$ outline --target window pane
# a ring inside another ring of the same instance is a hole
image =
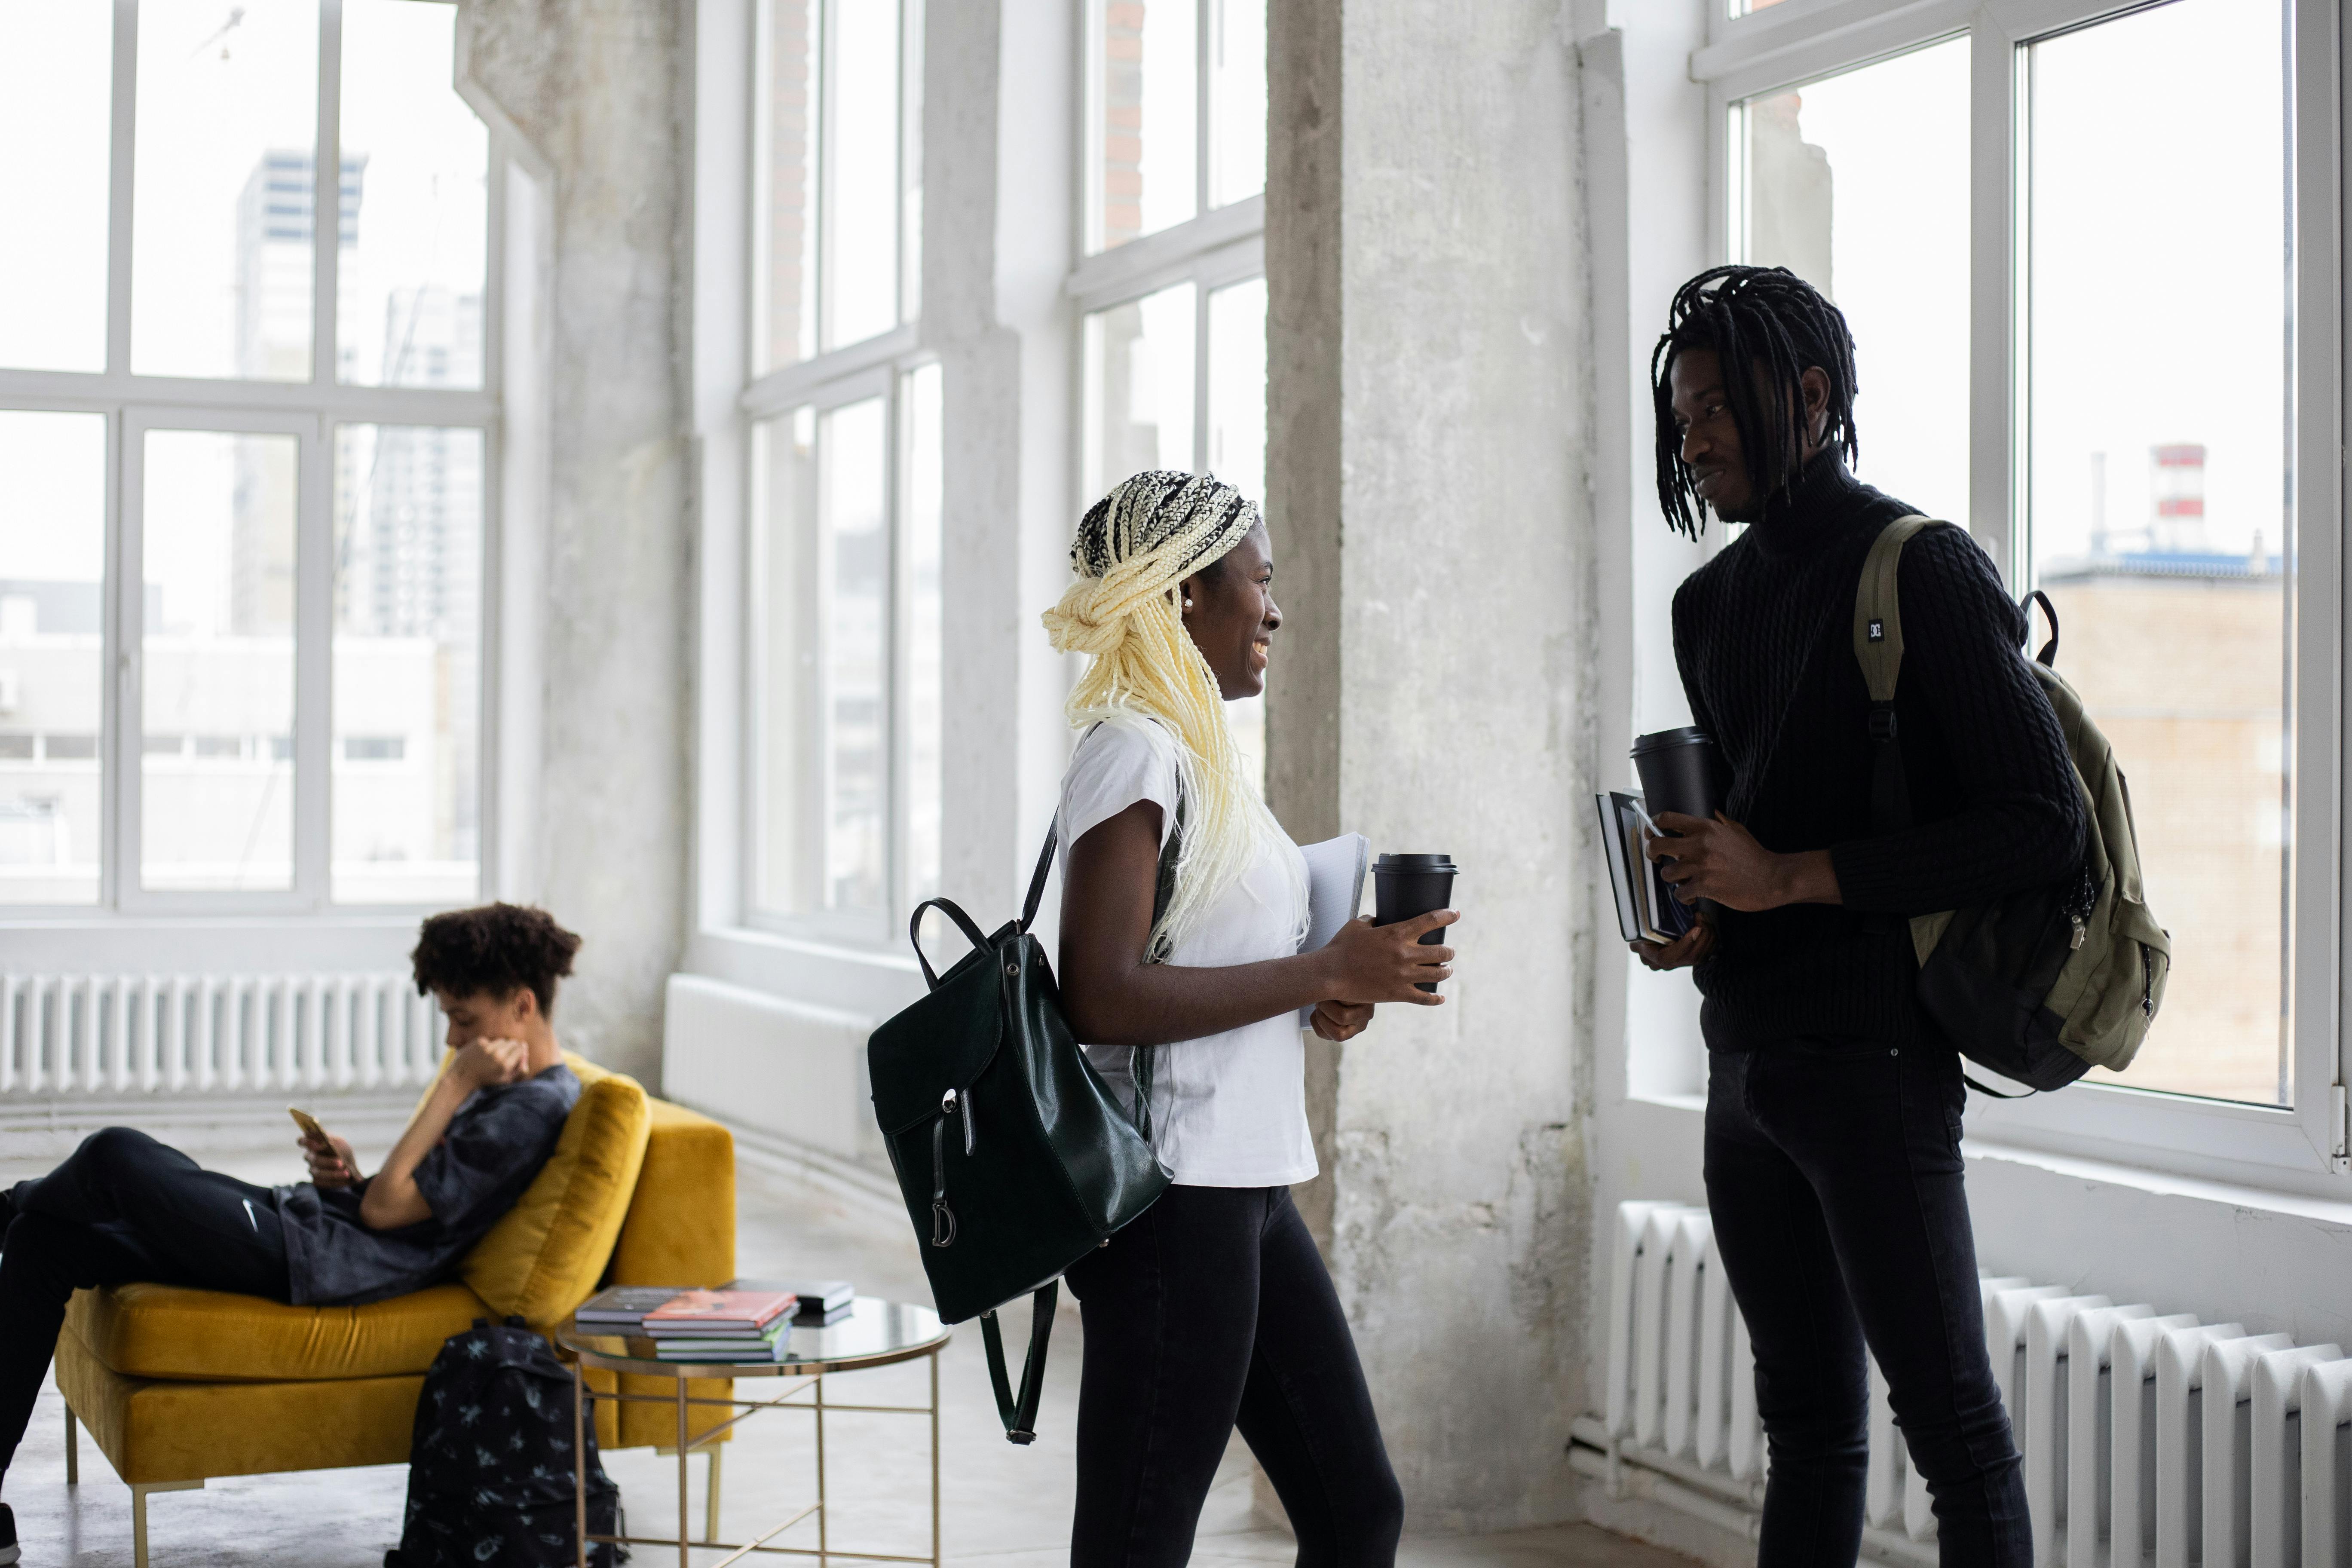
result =
[[[94,414],[0,411],[0,471],[9,477],[0,492],[0,904],[93,903],[98,898],[102,842],[100,735],[104,689],[103,629],[107,448],[105,416]]]
[[[2032,569],[2055,603],[2065,631],[2060,665],[2129,769],[2149,901],[2175,936],[2176,960],[2163,1010],[2124,1084],[2267,1103],[2288,1101],[2285,869],[2291,837],[2293,543],[2285,415],[2288,336],[2280,10],[2183,0],[2034,46],[2031,61],[2030,529]]]
[[[814,737],[818,686],[813,630],[816,603],[815,411],[804,408],[784,418],[758,424],[753,429],[752,512],[755,526],[751,639],[756,693],[753,821],[758,842],[752,902],[771,913],[801,913],[822,906],[815,895],[822,841],[817,817],[822,775]]]
[[[141,815],[142,883],[150,889],[283,889],[292,882],[295,565],[299,447],[295,436],[150,429],[144,446],[142,715]],[[147,752],[142,736],[194,736],[196,744],[177,751]]]
[[[1198,10],[1201,0],[1097,0],[1097,97],[1101,116],[1095,153],[1098,179],[1094,250],[1107,249],[1196,216],[1198,202]]]
[[[826,778],[824,907],[839,910],[880,911],[884,906],[887,771],[887,644],[889,552],[886,521],[887,431],[884,401],[877,397],[830,412],[820,418],[819,492],[823,578],[827,602],[823,624]]]
[[[906,533],[908,624],[906,636],[907,791],[909,903],[937,896],[940,889],[943,770],[942,731],[943,694],[943,465],[941,369],[935,363],[919,368],[905,378],[907,470]]]
[[[1268,108],[1266,82],[1266,0],[1209,0],[1211,32],[1211,206],[1224,205],[1259,193],[1265,186]]]
[[[105,368],[110,176],[112,7],[94,4],[12,5],[0,26],[0,298],[16,303],[0,313],[0,366],[98,373]]]
[[[890,562],[886,507],[888,453],[885,400],[878,396],[819,414],[806,409],[755,431],[755,504],[760,521],[754,636],[760,730],[755,814],[761,840],[757,902],[767,912],[791,914],[829,911],[877,914],[885,910],[888,790],[887,619]]]
[[[818,85],[814,68],[817,56],[820,0],[769,0],[764,23],[766,62],[762,82],[758,182],[761,198],[754,241],[757,253],[752,367],[754,374],[804,359],[813,353],[815,320],[815,138]]]
[[[336,902],[451,904],[472,900],[478,888],[479,647],[485,438],[480,429],[343,425],[337,429],[331,793],[331,896]]]
[[[318,7],[315,0],[247,0],[235,6],[210,0],[143,0],[140,6],[135,169],[131,366],[139,374],[300,381],[310,377]],[[341,183],[342,230],[348,237],[357,205],[359,171],[347,160]]]
[[[830,348],[860,342],[897,325],[899,79],[898,6],[889,0],[835,0],[829,12],[831,82],[822,283],[826,298],[824,346]]]
[[[1086,489],[1089,504],[1118,480],[1133,473],[1156,468],[1189,471],[1194,468],[1193,383],[1195,289],[1188,282],[1087,317],[1086,324]]]
[[[352,198],[338,271],[338,375],[344,383],[371,385],[478,387],[482,379],[482,296],[486,250],[488,132],[453,89],[456,5],[415,0],[345,0],[342,12],[341,152]]]
[[[1783,93],[1748,101],[1737,113],[1745,143],[1744,260],[1787,267],[1822,290],[1843,310],[1857,347],[1859,477],[1936,516],[1965,522],[1969,517],[1969,42],[1962,37]]]

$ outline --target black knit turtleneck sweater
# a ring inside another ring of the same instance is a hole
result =
[[[1905,545],[1898,576],[1905,652],[1895,706],[1916,826],[1879,837],[1873,833],[1867,690],[1852,646],[1854,598],[1863,560],[1882,528],[1914,510],[1853,479],[1832,449],[1818,456],[1768,505],[1765,517],[1680,585],[1673,604],[1675,652],[1696,723],[1717,741],[1731,776],[1727,811],[1774,852],[1830,849],[1844,904],[1720,912],[1716,952],[1696,969],[1705,1036],[1713,1048],[1747,1048],[1797,1036],[1910,1042],[1929,1029],[1914,1003],[1916,963],[1901,918],[1977,903],[2074,873],[2084,850],[2084,806],[2054,717],[2020,648],[2029,628],[1986,555],[1958,526],[1928,530]]]

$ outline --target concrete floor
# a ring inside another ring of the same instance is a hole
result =
[[[1003,1440],[977,1331],[961,1331],[941,1358],[943,1544],[947,1561],[977,1568],[1057,1568],[1066,1562],[1079,1352],[1079,1321],[1066,1303],[1057,1323],[1037,1443],[1018,1448]],[[376,1568],[397,1538],[405,1485],[404,1468],[388,1467],[222,1480],[202,1489],[150,1498],[151,1561],[157,1566],[228,1563],[309,1568]],[[739,1264],[748,1275],[797,1273],[854,1279],[862,1293],[928,1300],[912,1235],[858,1201],[746,1164],[740,1176]],[[62,1402],[48,1387],[5,1485],[28,1565],[131,1563],[130,1495],[85,1436],[79,1487],[65,1486]],[[927,1423],[905,1415],[832,1414],[827,1421],[832,1547],[929,1556]],[[813,1437],[807,1415],[780,1411],[753,1416],[725,1448],[720,1538],[740,1542],[794,1513],[813,1494]],[[1399,1561],[1412,1568],[1674,1568],[1689,1561],[1584,1525],[1482,1537],[1411,1539]],[[1286,1532],[1255,1513],[1247,1451],[1237,1440],[1225,1461],[1202,1521],[1193,1563],[1286,1563],[1296,1552]],[[606,1455],[636,1534],[675,1533],[677,1460],[642,1449]],[[828,1400],[866,1404],[926,1404],[929,1369],[921,1364],[840,1376],[826,1388]],[[207,1163],[258,1182],[299,1179],[292,1156],[248,1150],[214,1153]],[[689,1461],[692,1526],[700,1529],[707,1469],[699,1458]],[[815,1546],[813,1520],[777,1536],[775,1545]],[[671,1552],[641,1546],[636,1568],[661,1568]],[[0,1161],[0,1183],[36,1173]]]

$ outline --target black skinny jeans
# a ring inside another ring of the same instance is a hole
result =
[[[4,1475],[26,1430],[58,1340],[68,1299],[79,1288],[146,1280],[287,1300],[289,1289],[287,1254],[271,1190],[202,1169],[188,1156],[133,1129],[116,1127],[92,1133],[48,1176],[18,1184],[7,1198],[12,1214],[0,1251],[0,1475]]]
[[[1085,1349],[1077,1435],[1077,1496],[1071,1549],[1072,1568],[1179,1568],[1190,1559],[1200,1510],[1236,1425],[1280,1497],[1297,1538],[1300,1568],[1389,1568],[1402,1531],[1402,1503],[1346,1320],[1328,1273],[1287,1189],[1177,1186],[1066,1275],[1082,1307]]]
[[[1711,1051],[1704,1170],[1717,1250],[1753,1342],[1759,1406],[1770,1450],[1759,1568],[1812,1568],[1855,1562],[1864,1521],[1869,1396],[1864,1343],[1887,1377],[1893,1412],[1934,1501],[1942,1564],[2030,1568],[2032,1547],[2021,1465],[1987,1355],[1959,1143],[1965,1088],[1953,1050],[1790,1038],[1747,1051]]]

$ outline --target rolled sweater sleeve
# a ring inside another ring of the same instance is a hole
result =
[[[1958,811],[1900,832],[1843,842],[1831,850],[1843,900],[1856,910],[1913,915],[1975,904],[2061,878],[2081,858],[2085,833],[2084,805],[2054,713],[2020,648],[2025,628],[1990,560],[1964,531],[1949,525],[1924,531],[1904,547],[1898,582],[1905,647],[1897,709],[1923,711],[1944,737]]]

